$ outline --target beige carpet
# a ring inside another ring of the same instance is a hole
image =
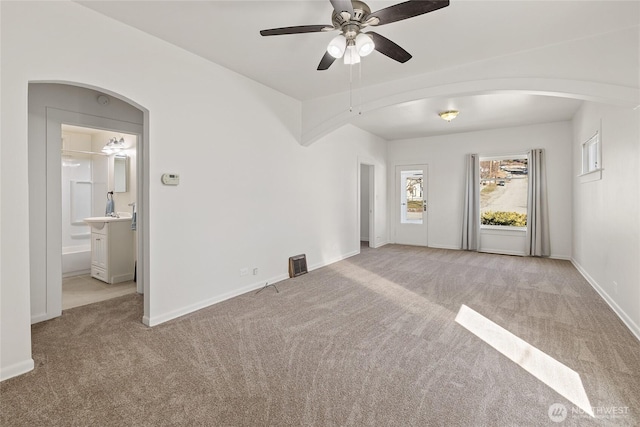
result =
[[[640,344],[569,262],[389,245],[380,249],[363,248],[363,254],[278,284],[279,294],[271,287],[258,294],[250,293],[153,328],[142,326],[142,297],[131,295],[65,311],[62,317],[33,326],[34,372],[0,383],[1,426],[194,426],[349,426],[429,426],[638,425],[640,421]],[[463,303],[579,374],[596,417],[572,411],[573,403],[454,321]],[[560,402],[568,410],[562,424],[551,422],[549,407]]]

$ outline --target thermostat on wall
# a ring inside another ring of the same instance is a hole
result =
[[[180,179],[178,174],[174,174],[166,173],[162,175],[161,179],[163,184],[168,185],[178,185],[179,183],[179,179]]]

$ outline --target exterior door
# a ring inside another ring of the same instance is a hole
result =
[[[398,165],[396,168],[396,183],[394,216],[395,230],[395,243],[401,244],[421,246],[427,246],[427,170],[427,165]]]

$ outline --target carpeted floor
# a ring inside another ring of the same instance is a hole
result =
[[[64,311],[62,317],[33,326],[34,372],[0,383],[1,426],[299,426],[431,426],[640,425],[640,343],[569,262],[391,245],[378,249],[364,248],[360,255],[278,284],[279,294],[272,288],[241,296],[150,329],[141,324],[142,297],[132,295]],[[595,417],[575,410],[574,404],[454,321],[463,304],[580,374]],[[548,411],[555,402],[564,405],[566,418],[559,425],[552,421]]]

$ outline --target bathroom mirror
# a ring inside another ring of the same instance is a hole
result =
[[[128,180],[128,169],[127,165],[128,157],[125,155],[113,155],[113,192],[120,193],[127,192]]]

